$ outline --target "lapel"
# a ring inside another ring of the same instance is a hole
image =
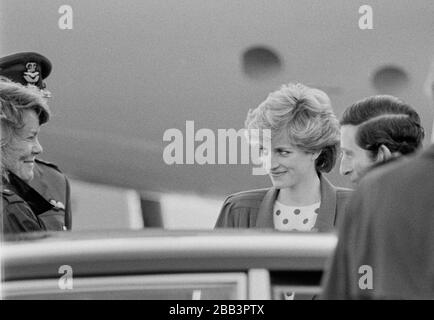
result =
[[[263,199],[259,208],[255,228],[274,228],[273,219],[273,215],[272,215],[274,203],[276,199],[279,192],[279,189],[272,187],[266,193]]]
[[[320,232],[327,232],[333,230],[334,223],[336,214],[336,209],[337,195],[336,188],[322,175],[320,175],[321,188],[321,198],[320,211],[313,229],[315,229]]]
[[[333,230],[336,212],[336,188],[322,175],[320,175],[320,184],[321,200],[320,211],[313,229],[315,229],[320,232],[325,232]],[[255,228],[274,228],[273,221],[273,215],[272,215],[274,203],[280,191],[272,186],[266,193],[259,208]]]

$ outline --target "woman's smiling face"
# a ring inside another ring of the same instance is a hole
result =
[[[24,126],[17,130],[6,147],[2,151],[2,161],[5,168],[12,172],[23,180],[27,182],[31,181],[33,178],[34,161],[36,156],[42,152],[42,148],[38,140],[38,135],[40,127],[38,116],[34,110],[27,110],[23,112],[23,120]]]
[[[315,161],[318,156],[317,154],[310,153],[303,151],[292,145],[288,137],[286,130],[283,130],[271,139],[271,150],[261,147],[262,153],[263,164],[272,181],[274,187],[279,188],[287,188],[296,186],[302,181],[316,172]]]

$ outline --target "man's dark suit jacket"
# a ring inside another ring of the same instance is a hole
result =
[[[347,207],[347,211],[338,228],[339,241],[324,282],[323,299],[434,299],[434,144],[427,151],[415,157],[399,160],[369,173],[363,180]]]

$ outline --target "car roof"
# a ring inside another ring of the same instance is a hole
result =
[[[148,229],[140,231],[123,231],[119,230],[92,232],[73,232],[28,234],[15,237],[15,241],[3,242],[2,253],[5,280],[39,279],[57,277],[60,265],[69,265],[73,268],[75,276],[94,276],[157,273],[241,271],[253,268],[263,268],[271,270],[311,270],[321,271],[324,267],[325,262],[332,252],[336,244],[336,236],[332,234],[304,233],[290,233],[267,230],[199,230],[177,230]]]

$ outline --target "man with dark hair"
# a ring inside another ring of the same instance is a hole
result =
[[[421,147],[424,136],[424,131],[421,125],[419,115],[412,107],[395,97],[387,95],[377,95],[360,100],[348,108],[344,113],[341,122],[341,143],[342,157],[340,167],[340,171],[342,175],[349,176],[352,182],[357,183],[369,168],[376,164],[388,161],[399,156],[411,154]]]
[[[348,205],[346,213],[340,223],[338,231],[338,244],[330,265],[325,274],[322,298],[327,299],[434,299],[434,159],[434,143],[425,152],[411,158],[406,158],[370,171],[362,180],[358,189]],[[434,62],[426,86],[432,98],[434,91]]]
[[[70,188],[68,179],[59,169],[55,164],[38,159],[35,159],[33,172],[34,176],[28,184],[52,205],[52,209],[38,215],[45,225],[47,230],[53,231],[70,230],[72,223],[70,201]],[[32,52],[21,52],[0,58],[0,76],[4,77],[14,82],[19,83],[25,86],[31,85],[37,87],[45,98],[49,98],[51,94],[46,88],[45,80],[51,72],[52,68],[51,62],[44,56],[38,53]]]

